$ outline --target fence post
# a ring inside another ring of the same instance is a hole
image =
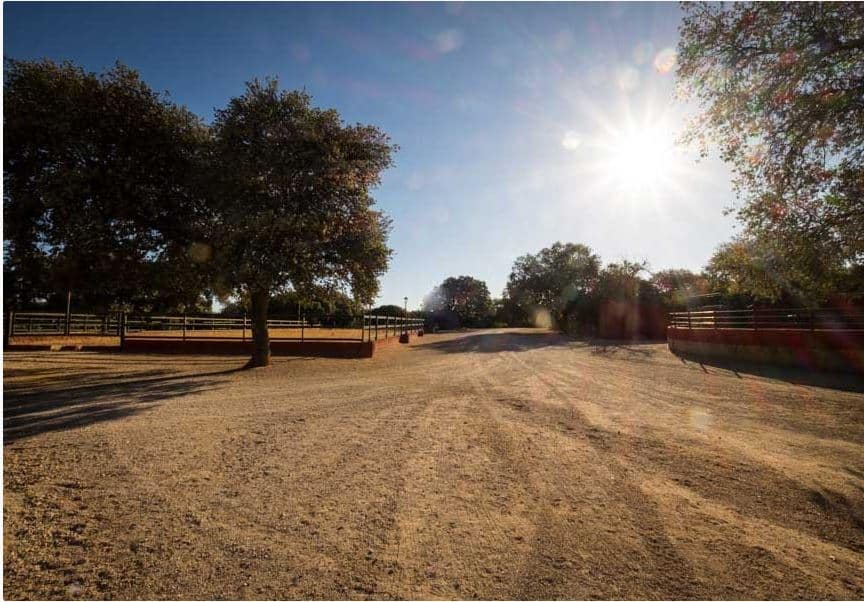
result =
[[[305,314],[301,319],[301,343],[305,342],[304,341],[305,333]]]
[[[691,313],[689,309],[688,309],[687,313],[687,317],[688,329],[691,330],[692,330],[692,324]]]
[[[374,316],[375,339],[377,342],[378,338],[378,315]]]
[[[124,310],[119,317],[118,325],[120,332],[120,340],[121,350],[125,345],[127,316]]]
[[[182,340],[185,341],[186,339],[186,332],[187,322],[185,310],[183,315],[182,322]]]
[[[758,330],[757,315],[756,309],[754,306],[752,309],[752,319],[753,331]]]
[[[4,329],[4,341],[3,339],[4,348],[8,346],[10,342],[10,338],[13,336],[14,324],[14,310],[10,309],[9,314],[9,319],[7,328]]]
[[[67,294],[67,302],[65,318],[65,327],[64,331],[66,336],[69,336],[71,332],[71,290]]]
[[[714,311],[713,309],[712,314],[714,329],[716,330],[718,329],[717,320],[717,313],[715,309]]]
[[[242,341],[245,342],[246,340],[246,319],[247,319],[245,311],[244,312],[242,320]]]

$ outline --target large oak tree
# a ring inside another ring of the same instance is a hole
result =
[[[135,71],[120,64],[98,76],[69,63],[6,60],[4,80],[4,302],[12,306],[73,291],[78,301],[89,307],[107,309],[115,303],[140,308],[186,308],[200,302],[208,274],[188,255],[205,212],[204,200],[196,193],[202,146],[208,134],[196,116],[150,89]]]
[[[267,322],[269,300],[274,293],[288,289],[302,291],[311,287],[348,288],[359,303],[369,303],[377,293],[379,276],[386,270],[391,252],[386,243],[390,220],[375,209],[370,190],[379,183],[381,173],[390,165],[394,147],[382,130],[365,124],[346,125],[335,110],[315,108],[306,92],[280,90],[276,80],[250,81],[244,94],[231,100],[226,108],[218,111],[213,126],[212,222],[210,235],[215,267],[222,288],[238,290],[251,301],[254,348],[250,366],[267,366],[270,356]]]

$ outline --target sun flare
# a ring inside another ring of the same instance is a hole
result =
[[[674,146],[668,132],[659,127],[633,127],[623,131],[611,133],[600,160],[608,176],[628,188],[654,188],[672,176],[675,167]]]

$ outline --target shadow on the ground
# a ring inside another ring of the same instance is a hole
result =
[[[864,393],[864,378],[859,374],[847,372],[830,372],[800,367],[782,366],[709,358],[680,354],[675,354],[683,364],[698,366],[704,372],[709,373],[711,369],[728,371],[741,379],[741,374],[745,374],[788,382],[794,384],[826,388],[857,393]]]
[[[495,353],[507,351],[525,351],[554,346],[566,346],[574,343],[573,339],[559,333],[542,330],[535,332],[527,332],[523,331],[511,332],[494,331],[490,332],[472,332],[466,336],[428,343],[412,349],[436,350],[445,353]]]
[[[178,374],[174,371],[162,370],[146,370],[123,374],[107,372],[89,371],[66,374],[56,368],[7,369],[6,376],[29,377],[38,380],[29,383],[5,385],[3,420],[4,444],[45,432],[75,428],[103,421],[129,416],[149,409],[161,401],[212,389],[225,380],[220,378],[243,369],[239,367],[209,372]]]
[[[533,332],[529,330],[505,331],[491,331],[470,332],[467,336],[428,343],[416,349],[430,349],[450,353],[494,353],[506,351],[525,351],[549,347],[561,347],[570,346],[590,349],[592,354],[610,357],[617,356],[632,358],[637,357],[650,357],[656,353],[656,346],[662,342],[650,340],[622,341],[599,339],[577,339],[562,333],[539,329]]]
[[[656,346],[666,341],[647,340],[622,341],[597,339],[595,340],[586,340],[583,342],[591,348],[591,354],[607,357],[614,357],[619,355],[626,356],[631,358],[636,357],[646,358],[655,355],[656,351]]]

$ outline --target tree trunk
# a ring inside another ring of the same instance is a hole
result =
[[[253,352],[247,367],[261,367],[270,365],[270,356],[269,335],[267,327],[267,323],[269,300],[270,296],[269,291],[263,290],[259,290],[252,293],[251,297]]]

